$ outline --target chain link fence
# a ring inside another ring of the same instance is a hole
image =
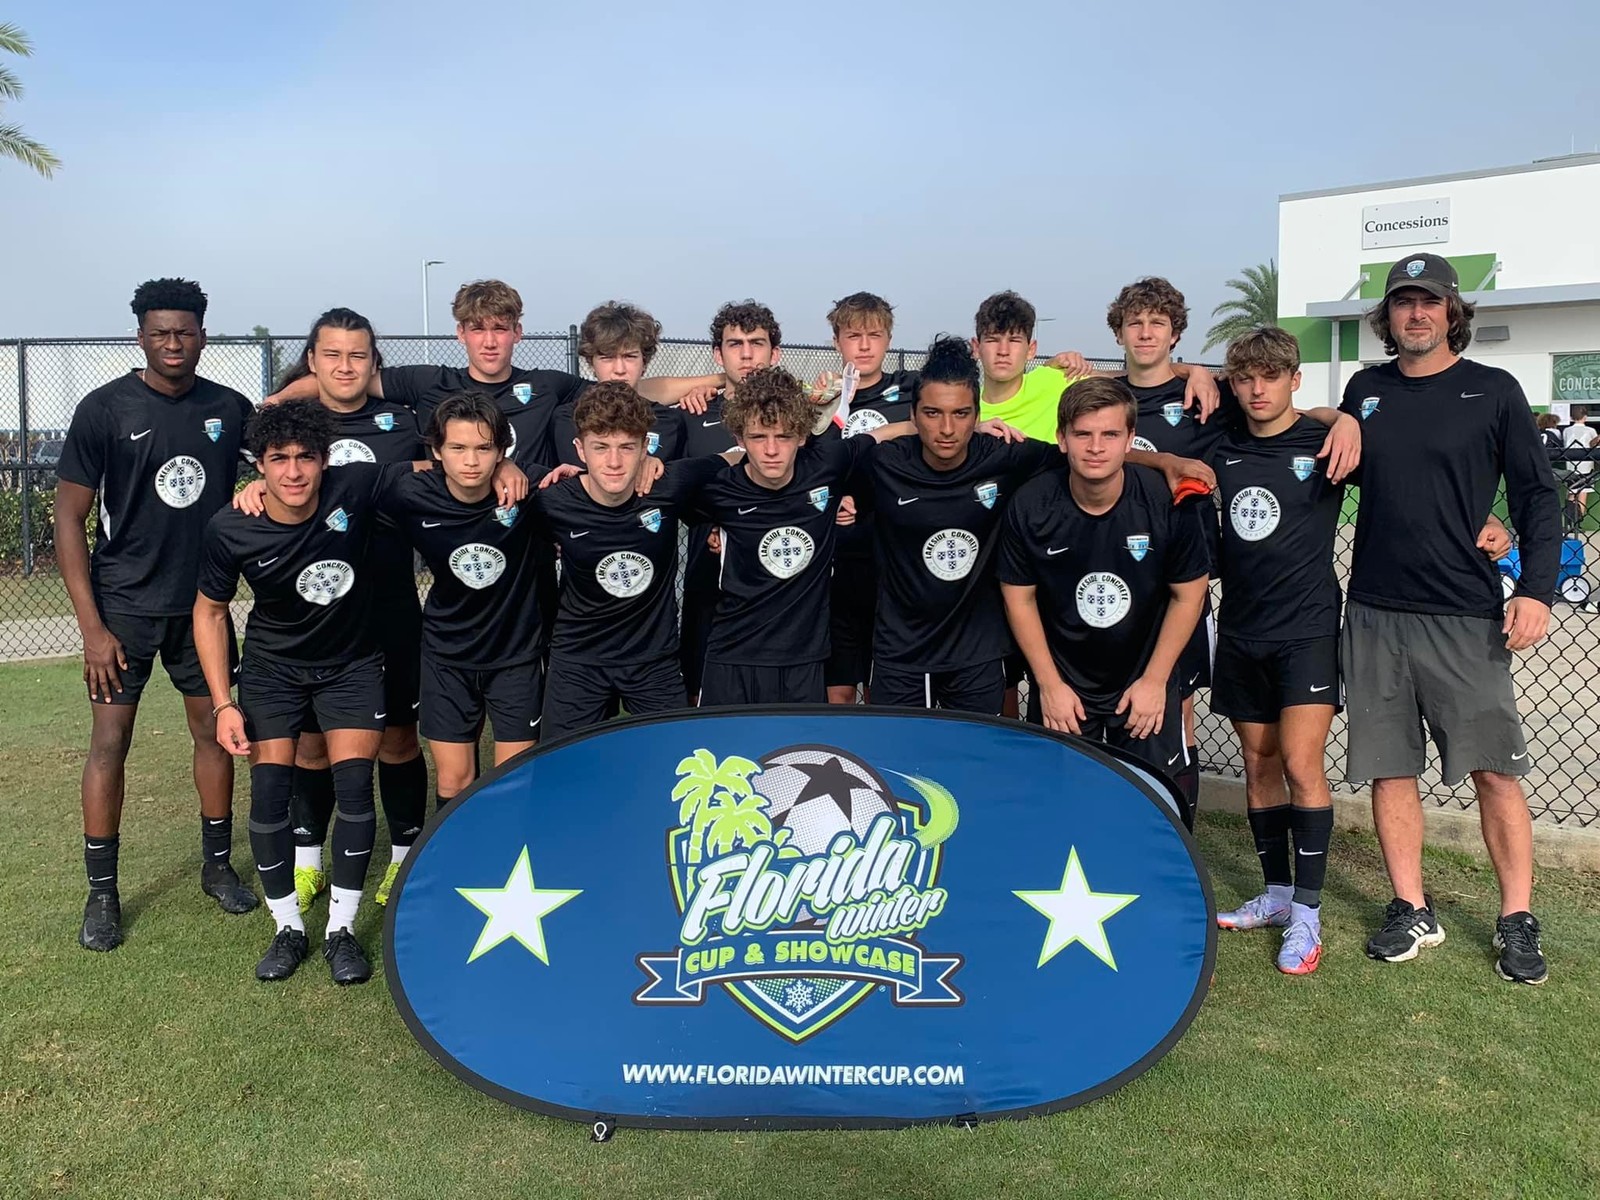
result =
[[[63,584],[55,569],[52,522],[56,464],[72,413],[81,397],[117,375],[144,365],[142,353],[131,339],[0,341],[0,662],[80,654],[82,644]],[[1595,517],[1575,511],[1569,517],[1563,576],[1570,597],[1557,600],[1548,638],[1515,661],[1514,678],[1532,759],[1527,789],[1536,821],[1583,827],[1600,824],[1600,612],[1587,595],[1600,542]],[[211,338],[202,361],[202,373],[258,402],[296,359],[304,344],[299,338]],[[1197,696],[1196,725],[1203,766],[1216,773],[1243,776],[1239,746],[1227,721],[1209,711],[1204,691]],[[380,337],[379,346],[385,365],[435,364],[466,367],[464,348],[452,337]],[[516,366],[578,372],[576,327],[565,333],[528,333],[515,349]],[[708,340],[664,339],[650,368],[653,375],[708,374],[715,370]],[[1465,810],[1475,805],[1470,783],[1451,785],[1441,778],[1437,758],[1433,754],[1420,784],[1426,802]],[[785,345],[782,362],[806,381],[839,365],[832,346]],[[1356,789],[1344,775],[1345,721],[1336,717],[1327,754],[1329,780],[1337,788]],[[1351,489],[1337,543],[1336,566],[1342,585],[1348,580],[1357,496]],[[921,351],[891,350],[885,369],[916,369],[924,358]],[[1551,452],[1555,460],[1585,457],[1584,452]],[[1503,498],[1495,510],[1505,517]]]

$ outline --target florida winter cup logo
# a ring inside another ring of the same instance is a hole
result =
[[[963,962],[961,954],[930,955],[921,944],[924,931],[936,925],[949,897],[938,884],[943,848],[959,821],[956,799],[935,781],[897,774],[915,800],[897,797],[874,769],[850,754],[829,746],[805,745],[776,750],[758,760],[701,749],[679,763],[670,799],[678,805],[678,822],[668,833],[668,872],[673,902],[682,919],[677,949],[637,957],[649,981],[633,997],[637,1005],[700,1005],[708,988],[721,987],[756,1019],[792,1042],[804,1041],[883,988],[895,1006],[955,1006],[964,999],[950,981]]]

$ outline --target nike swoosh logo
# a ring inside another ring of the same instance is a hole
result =
[[[273,558],[266,560],[258,560],[258,567],[266,567],[277,561],[279,556],[274,556]]]
[[[921,497],[912,497],[910,498],[904,498],[898,499],[897,503],[900,507],[915,502]]]
[[[439,526],[442,522],[432,522],[424,521],[421,523],[423,529],[434,528]]]
[[[739,515],[747,515],[756,511],[759,506],[753,506],[749,508],[739,508],[737,511]]]
[[[221,850],[213,853],[213,857],[225,858],[229,856],[232,850]]]
[[[112,880],[116,876],[108,876],[104,877],[90,877],[90,882],[100,882]]]
[[[1180,755],[1176,754],[1168,759],[1166,765],[1170,766],[1177,762]]]
[[[1514,754],[1511,756],[1513,761],[1519,761],[1528,756],[1526,751],[1520,754]]]
[[[534,727],[537,726],[542,718],[537,718],[530,720],[530,727]]]
[[[420,701],[412,703],[411,707],[414,711],[420,707]]]
[[[104,848],[108,844],[104,843],[86,843],[86,848],[96,850]]]
[[[374,715],[374,719],[382,719],[386,718],[386,712],[376,712]]]
[[[584,531],[580,532],[570,532],[569,537],[574,540],[588,535],[590,531]]]
[[[1067,551],[1071,547],[1062,547],[1060,548],[1047,548],[1047,555],[1052,557],[1056,555]]]
[[[1464,399],[1469,398],[1475,398],[1482,397],[1485,393],[1467,393],[1463,392],[1460,397]]]
[[[723,423],[719,420],[714,421],[703,421],[701,425],[705,428],[719,426]]]
[[[352,851],[348,849],[345,849],[342,854],[347,857],[356,857],[370,854],[371,850]]]
[[[142,432],[130,435],[130,440],[136,441],[141,439],[148,435],[152,432],[152,429],[148,429]]]
[[[1187,686],[1193,686],[1200,676],[1200,672],[1197,672],[1187,680]]]
[[[258,867],[258,871],[268,871],[273,870],[284,865],[284,860],[280,860],[279,862],[265,866]]]
[[[1323,685],[1321,686],[1311,686],[1309,689],[1311,693],[1319,693],[1330,689],[1331,685]]]
[[[1243,459],[1229,459],[1225,461],[1225,465],[1235,465],[1242,463]]]
[[[1297,854],[1304,856],[1320,856],[1324,854],[1324,851],[1306,851],[1302,849],[1297,849]]]

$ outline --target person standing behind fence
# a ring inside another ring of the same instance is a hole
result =
[[[206,296],[196,282],[158,278],[138,286],[131,303],[146,364],[88,394],[75,410],[62,453],[54,518],[58,562],[84,643],[84,676],[92,703],[91,738],[81,788],[89,895],[78,940],[87,950],[110,951],[122,943],[118,869],[125,769],[140,699],[158,654],[170,679],[183,696],[201,812],[202,889],[230,914],[249,913],[258,902],[231,866],[233,760],[215,741],[215,722],[194,644],[191,613],[199,568],[201,536],[211,515],[229,502],[237,476],[251,404],[239,393],[196,375],[205,339]],[[91,510],[97,511],[95,545],[91,558],[84,526]]]
[[[1500,977],[1536,985],[1548,978],[1538,922],[1531,912],[1532,826],[1520,779],[1531,766],[1511,677],[1512,653],[1535,645],[1547,633],[1560,553],[1560,509],[1552,473],[1524,394],[1514,376],[1460,356],[1470,340],[1474,306],[1461,298],[1456,271],[1444,258],[1420,253],[1395,262],[1369,324],[1395,361],[1355,373],[1340,408],[1363,422],[1362,486],[1341,652],[1349,717],[1348,776],[1372,781],[1374,819],[1394,891],[1381,928],[1366,944],[1369,957],[1404,962],[1446,938],[1422,879],[1423,821],[1417,779],[1425,764],[1424,719],[1440,752],[1445,780],[1473,779],[1485,841],[1499,880],[1501,903],[1493,943]],[[1500,579],[1475,542],[1503,477],[1521,549],[1522,576],[1502,615]]]
[[[1580,530],[1592,489],[1594,462],[1587,460],[1572,463],[1568,486],[1567,509],[1567,527],[1575,533]],[[1571,409],[1571,423],[1562,432],[1563,448],[1591,450],[1596,446],[1597,431],[1587,424],[1588,409],[1583,405],[1574,405]]]

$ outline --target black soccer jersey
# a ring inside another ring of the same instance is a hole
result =
[[[647,497],[634,496],[614,508],[592,500],[579,477],[570,478],[532,495],[561,553],[562,571],[559,606],[551,639],[551,653],[567,660],[606,666],[637,665],[677,654],[678,636],[675,585],[678,557],[678,515],[698,488],[727,467],[725,460],[713,456],[670,463]]]
[[[713,454],[720,454],[735,447],[735,440],[723,424],[724,393],[719,390],[710,400],[703,414],[683,413],[684,432],[683,457],[700,457]]]
[[[1147,387],[1133,386],[1126,375],[1121,377],[1139,402],[1133,449],[1172,454],[1209,463],[1216,446],[1227,432],[1243,424],[1242,409],[1227,379],[1216,382],[1220,393],[1219,406],[1203,424],[1194,409],[1185,407],[1186,380],[1175,377],[1162,384]]]
[[[1071,496],[1067,470],[1053,471],[1025,484],[1014,497],[1004,520],[998,568],[1001,583],[1037,587],[1037,605],[1053,661],[1065,682],[1077,693],[1087,709],[1107,713],[1147,667],[1170,601],[1170,585],[1206,577],[1207,556],[1200,525],[1191,505],[1175,507],[1169,490],[1158,471],[1128,465],[1121,496],[1110,510],[1098,516],[1085,513]]]
[[[428,565],[434,578],[423,609],[423,649],[433,658],[455,668],[479,670],[515,665],[530,660],[541,651],[540,607],[533,601],[537,567],[530,543],[545,536],[532,503],[501,506],[493,493],[473,505],[457,500],[449,491],[444,472],[437,468],[396,478],[378,499]],[[529,462],[528,472],[543,475],[548,468]]]
[[[1338,634],[1341,596],[1334,570],[1334,546],[1345,485],[1328,482],[1324,461],[1315,457],[1327,437],[1327,428],[1303,415],[1287,430],[1269,438],[1235,430],[1223,438],[1212,461],[1218,480],[1222,509],[1220,632],[1251,641],[1287,641]]]
[[[244,658],[261,657],[296,663],[340,664],[373,652],[369,618],[373,588],[366,561],[369,541],[377,519],[376,497],[386,479],[401,471],[409,475],[412,467],[353,464],[324,473],[315,512],[299,524],[282,524],[264,514],[252,517],[230,507],[215,513],[205,530],[198,591],[216,602],[232,601],[242,576],[254,595],[244,637]]]
[[[918,371],[885,371],[875,384],[860,389],[852,399],[849,414],[840,432],[846,438],[871,431],[886,425],[910,420],[919,380]],[[873,515],[864,511],[854,524],[839,528],[836,556],[863,559],[871,555],[874,543]]]
[[[552,441],[552,422],[556,408],[582,388],[584,381],[568,372],[514,368],[506,381],[494,384],[478,382],[463,368],[420,365],[384,368],[381,377],[385,398],[414,409],[422,435],[426,436],[434,411],[445,398],[469,390],[483,391],[493,396],[510,421],[513,437],[506,457],[521,465],[555,462]]]
[[[369,398],[361,408],[347,412],[332,410],[338,429],[338,436],[330,448],[329,467],[340,467],[354,463],[375,463],[383,465],[427,459],[428,453],[422,442],[414,411],[392,400]],[[398,586],[416,591],[411,545],[388,514],[382,512],[372,537],[368,559],[378,597],[390,596]]]
[[[1049,464],[1066,463],[1057,447],[1040,442],[1012,444],[980,433],[972,438],[965,462],[951,471],[937,471],[926,463],[920,438],[908,436],[880,446],[870,465],[879,586],[873,646],[874,661],[907,671],[938,672],[960,669],[1003,657],[1012,647],[993,564],[1000,521],[1015,488]]]
[[[1553,602],[1561,540],[1559,500],[1550,466],[1522,388],[1509,372],[1464,359],[1441,372],[1421,378],[1403,376],[1394,362],[1358,371],[1346,386],[1341,411],[1359,418],[1362,425],[1360,502],[1349,591],[1351,601],[1408,612],[1499,617],[1502,595],[1496,567],[1475,545],[1503,476],[1520,549],[1521,575],[1515,594]]]
[[[655,421],[646,437],[646,452],[664,462],[670,462],[682,457],[686,433],[684,412],[677,408],[652,405]],[[556,458],[560,463],[582,466],[575,444],[577,433],[574,417],[576,402],[581,396],[581,390],[575,397],[559,404],[552,419],[552,436]]]
[[[729,664],[778,666],[823,660],[829,652],[829,589],[841,484],[870,456],[877,444],[869,436],[808,440],[796,455],[793,480],[777,491],[752,482],[743,463],[724,468],[701,489],[698,510],[722,529],[721,592],[709,639],[707,661]]]
[[[240,393],[200,377],[184,396],[171,398],[144,385],[139,371],[132,371],[86,395],[75,410],[57,469],[58,478],[98,491],[100,504],[91,569],[93,592],[101,612],[162,616],[184,615],[192,610],[204,531],[213,513],[230,503],[241,460],[244,430],[253,409]]]

